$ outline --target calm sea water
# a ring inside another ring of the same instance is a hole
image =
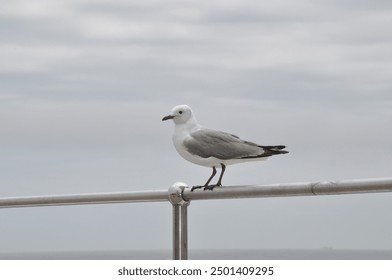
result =
[[[241,260],[297,260],[392,260],[392,251],[374,250],[344,250],[330,249],[308,250],[269,250],[189,250],[188,255],[189,259],[200,260],[204,259]],[[32,260],[36,259],[45,260],[160,260],[171,259],[171,251],[106,251],[84,252],[74,252],[45,252],[23,253],[0,253],[0,260]]]

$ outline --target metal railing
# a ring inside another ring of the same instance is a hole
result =
[[[0,198],[0,208],[40,207],[47,206],[81,205],[94,204],[130,203],[139,202],[155,202],[170,201],[173,207],[173,259],[180,260],[187,259],[188,250],[187,235],[187,210],[192,200],[228,199],[248,198],[304,196],[373,193],[392,192],[392,178],[384,179],[349,180],[345,181],[333,181],[309,183],[296,183],[264,185],[242,186],[232,186],[216,188],[212,191],[197,191],[191,192],[185,183],[176,183],[167,190],[145,191],[130,192],[83,194],[21,197]]]

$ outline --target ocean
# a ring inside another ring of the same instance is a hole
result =
[[[327,248],[325,249],[304,250],[306,249],[286,250],[281,249],[251,250],[189,250],[188,254],[188,258],[194,260],[202,260],[206,259],[211,260],[392,260],[392,250],[351,250],[331,249]],[[123,251],[80,251],[58,252],[35,252],[13,253],[0,253],[0,260],[171,260],[171,252],[165,250],[143,251]]]

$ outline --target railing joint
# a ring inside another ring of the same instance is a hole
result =
[[[185,188],[187,188],[187,186],[186,184],[181,182],[178,182],[176,183],[168,189],[168,198],[172,205],[177,205],[181,206],[187,204],[185,205],[189,205],[190,204],[190,200],[186,200],[183,195]]]

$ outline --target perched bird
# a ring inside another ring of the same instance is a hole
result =
[[[237,136],[227,133],[206,128],[198,124],[191,108],[186,105],[179,105],[174,107],[169,115],[163,117],[162,121],[173,119],[175,127],[172,139],[177,152],[185,159],[195,164],[213,168],[212,174],[203,186],[196,186],[192,187],[191,191],[200,188],[204,188],[204,190],[211,190],[218,186],[222,186],[222,179],[227,165],[251,161],[259,161],[264,160],[271,156],[279,154],[284,154],[288,153],[283,145],[269,146],[260,145],[247,141],[241,139]],[[221,174],[216,184],[209,184],[217,172],[215,168],[221,168]]]

